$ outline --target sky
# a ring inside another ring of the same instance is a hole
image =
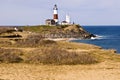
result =
[[[56,3],[58,7],[59,22],[60,21],[66,20],[65,19],[66,14],[69,14],[71,18],[71,23],[73,22],[77,24],[84,25],[120,25],[120,0],[53,0],[55,1],[51,0],[0,0],[0,25],[40,25],[45,24],[45,20],[48,19],[52,19],[53,17],[53,8]]]

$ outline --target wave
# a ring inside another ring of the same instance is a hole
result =
[[[104,39],[108,39],[108,36],[98,35],[94,35],[97,37],[92,37],[89,39],[85,39],[86,40],[97,40]],[[84,39],[78,38],[69,38],[68,41],[75,41],[84,40]]]
[[[91,37],[92,40],[99,39],[106,39],[108,37],[100,35],[94,35],[97,37]]]

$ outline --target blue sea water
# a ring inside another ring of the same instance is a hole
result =
[[[100,46],[103,48],[108,49],[116,49],[119,54],[120,52],[120,26],[83,26],[83,28],[89,32],[98,36],[96,39],[81,40],[72,40],[75,42],[79,42],[93,44]]]

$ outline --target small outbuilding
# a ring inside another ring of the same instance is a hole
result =
[[[45,25],[55,25],[56,24],[54,19],[47,19],[45,23],[47,24]]]
[[[63,21],[62,20],[61,25],[67,25],[70,24],[66,21]]]

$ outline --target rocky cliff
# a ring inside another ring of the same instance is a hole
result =
[[[63,26],[61,26],[56,29],[49,30],[49,31],[50,32],[41,34],[46,38],[74,38],[87,39],[91,39],[89,38],[94,37],[96,36],[92,34],[83,29],[81,26],[77,25],[70,25],[68,26],[61,27]]]
[[[55,38],[53,39],[58,38],[74,38],[87,39],[91,39],[89,38],[94,37],[96,36],[92,34],[83,29],[80,25],[72,25],[56,26],[44,26],[40,25],[42,26],[27,26],[17,27],[18,30],[14,30],[16,29],[12,27],[6,28],[2,27],[4,28],[0,28],[0,38],[11,38],[15,37],[13,38],[18,37],[23,38],[24,36],[25,34],[25,36],[29,35],[33,35],[38,34],[44,37],[45,38]],[[27,35],[26,33],[27,31]]]

